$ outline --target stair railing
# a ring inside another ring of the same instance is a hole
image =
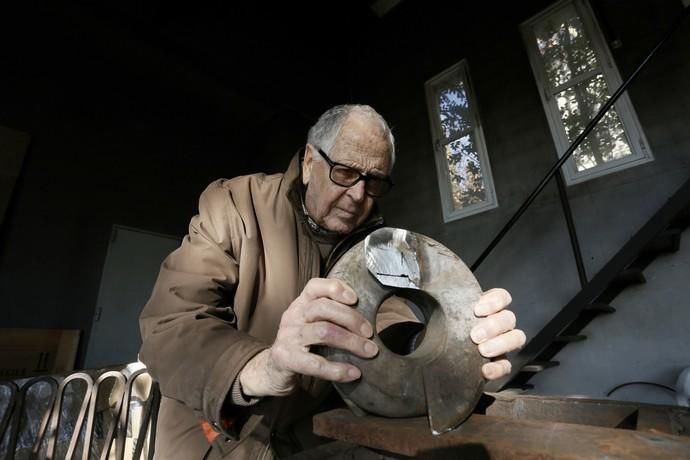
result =
[[[637,77],[659,50],[670,38],[680,26],[690,10],[690,6],[684,6],[682,11],[674,21],[668,31],[631,74],[606,102],[559,159],[554,164],[537,186],[503,227],[471,266],[472,272],[476,271],[488,256],[495,248],[540,194],[552,178],[556,175],[559,194],[568,227],[571,244],[577,266],[581,284],[586,285],[587,281],[578,241],[562,177],[560,175],[560,169],[608,111]]]

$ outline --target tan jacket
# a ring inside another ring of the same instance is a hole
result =
[[[321,262],[318,246],[313,240],[302,215],[297,213],[288,196],[291,185],[299,176],[299,161],[295,156],[285,174],[266,175],[258,174],[213,182],[201,195],[198,215],[191,219],[188,233],[180,247],[165,259],[151,297],[141,315],[140,324],[143,341],[140,357],[160,386],[163,397],[158,419],[156,459],[202,459],[210,448],[199,423],[205,420],[223,434],[213,441],[214,448],[207,458],[272,458],[268,440],[280,437],[284,427],[317,407],[329,387],[322,382],[304,378],[301,391],[287,398],[265,398],[255,405],[244,407],[232,404],[229,392],[241,369],[254,356],[273,342],[283,312],[300,293],[309,279],[320,276]],[[223,420],[236,419],[234,426],[228,426]]]

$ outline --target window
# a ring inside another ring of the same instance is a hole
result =
[[[497,204],[485,142],[480,123],[466,61],[464,60],[427,81],[425,85],[432,135],[444,217],[444,221],[447,222],[494,208]]]
[[[540,94],[559,157],[564,152],[622,82],[611,55],[589,5],[585,0],[563,0],[522,24],[522,31],[527,47],[533,72],[540,90]],[[564,165],[563,172],[569,185],[650,161],[653,157],[627,94],[623,94]]]

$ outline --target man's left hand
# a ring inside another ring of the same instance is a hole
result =
[[[526,338],[524,331],[515,328],[516,324],[516,315],[511,311],[506,309],[512,301],[510,294],[505,289],[491,289],[483,294],[474,309],[475,316],[481,318],[471,331],[470,335],[472,339],[478,346],[480,354],[487,358],[491,357],[492,361],[483,365],[482,370],[483,376],[489,380],[496,380],[510,373],[512,364],[502,355],[519,349],[525,344]]]

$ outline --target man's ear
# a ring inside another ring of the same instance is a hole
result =
[[[305,148],[305,152],[303,161],[302,166],[302,181],[305,186],[309,183],[313,164],[314,159],[313,156],[313,146],[307,144]]]

